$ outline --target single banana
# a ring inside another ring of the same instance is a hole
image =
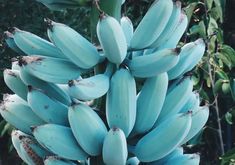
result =
[[[35,87],[36,88],[42,89],[42,90],[46,91],[48,96],[54,98],[60,102],[66,105],[70,105],[71,104],[71,100],[68,94],[65,92],[55,84],[51,83],[41,80],[34,76],[30,74],[27,71],[26,72],[24,67],[20,67],[20,77],[25,84],[27,85],[31,85]]]
[[[162,109],[158,118],[154,125],[155,128],[158,124],[159,124],[164,120],[168,118],[173,115],[177,114],[183,107],[185,103],[186,103],[189,96],[192,91],[193,87],[193,82],[190,77],[185,77],[187,78],[184,78],[180,81],[177,84],[173,90],[167,91],[167,93]]]
[[[23,56],[19,61],[19,65],[24,68],[27,72],[38,78],[47,82],[56,83],[67,83],[69,80],[79,78],[82,71],[82,70],[75,65],[69,61],[62,59],[40,56]]]
[[[159,115],[163,105],[165,98],[167,90],[168,84],[168,77],[166,72],[164,73],[157,75],[159,76],[149,78],[145,81],[144,85],[138,95],[137,100],[137,109],[136,120],[135,125],[132,131],[132,133],[136,134],[140,133],[144,133],[150,130],[153,126],[157,119],[158,115]]]
[[[68,120],[68,107],[51,97],[49,97],[45,91],[29,86],[29,90],[27,98],[29,106],[31,107],[35,114],[36,114],[47,123],[51,123],[63,125],[67,126],[69,125]]]
[[[48,31],[48,35],[51,37],[49,37],[52,41],[63,53],[68,58],[75,64],[79,67],[84,69],[88,69],[94,66],[99,62],[100,58],[100,56],[95,46],[94,46],[85,38],[78,33],[73,29],[63,24],[54,22],[50,20],[45,20],[47,21],[49,26]]]
[[[189,71],[199,62],[203,55],[205,51],[205,44],[203,40],[201,39],[199,39],[194,42],[189,43],[183,46],[182,49],[181,53],[179,55],[180,58],[178,63],[172,69],[168,71],[168,75],[170,80],[175,79],[181,76],[185,73]]]
[[[133,128],[135,123],[136,117],[136,86],[134,78],[127,69],[123,68],[121,68],[115,72],[111,79],[110,86],[110,88],[107,94],[106,101],[106,116],[108,124],[110,128],[117,127],[121,129],[122,129],[125,134],[127,138],[129,134]]]
[[[85,151],[90,155],[95,156],[101,154],[103,142],[105,137],[107,133],[107,129],[101,118],[99,117],[95,111],[88,106],[82,103],[78,103],[80,104],[70,106],[69,108],[68,117],[70,125],[71,128],[74,135],[78,142],[84,150]]]
[[[188,134],[185,138],[181,143],[182,144],[186,143],[188,141],[192,138],[203,128],[207,121],[209,117],[209,107],[207,106],[202,106],[204,107],[200,107],[196,112],[193,112],[192,119],[192,124],[190,130]]]
[[[73,98],[77,98],[75,99],[86,101],[95,99],[100,97],[106,94],[109,88],[110,79],[112,72],[113,68],[113,64],[109,64],[104,74],[99,74],[85,79],[73,80],[69,81],[68,90],[69,95]]]
[[[44,161],[44,165],[77,165],[71,161],[62,159],[56,156],[51,156],[47,157]]]
[[[126,163],[126,165],[139,165],[140,162],[137,157],[132,157],[128,158],[128,159]]]
[[[128,153],[127,149],[127,145],[126,138],[124,133],[121,129],[114,127],[112,128],[111,128],[105,137],[102,150],[102,155],[104,163],[108,165],[125,165],[127,160]]]
[[[51,57],[58,58],[66,59],[66,56],[62,54],[62,52],[51,43],[48,41],[32,33],[18,29],[19,28],[14,28],[13,32],[13,37],[14,41],[16,44],[25,54],[30,55],[38,55]]]
[[[27,101],[27,87],[20,78],[20,75],[19,71],[15,70],[5,69],[3,73],[4,81],[5,83],[12,91],[23,99]]]
[[[200,101],[199,93],[198,93],[194,91],[195,92],[193,92],[190,94],[188,99],[184,106],[181,108],[180,113],[184,113],[190,111],[194,112],[199,109]]]
[[[30,127],[33,126],[44,124],[45,122],[36,115],[28,105],[27,102],[22,99],[16,95],[4,95],[4,97],[3,101],[0,106],[0,112],[3,118],[9,123],[18,129],[28,134],[32,134]]]
[[[33,134],[37,141],[43,146],[53,153],[63,158],[73,160],[85,160],[88,156],[88,154],[84,152],[77,142],[72,133],[71,129],[68,127],[63,126],[54,124],[46,124],[40,126],[34,127],[32,128]]]
[[[17,53],[21,55],[24,55],[25,54],[16,44],[13,37],[13,34],[8,31],[5,31],[4,33],[4,37],[5,41],[7,44],[7,46]]]
[[[143,56],[139,56],[132,59],[127,62],[132,75],[133,75],[136,77],[144,78],[156,76],[161,73],[167,72],[169,70],[173,67],[178,63],[179,57],[178,55],[180,51],[181,50],[177,48],[175,49],[166,49],[160,50],[148,55]]]
[[[97,35],[100,43],[103,49],[105,57],[111,62],[117,64],[121,64],[124,59],[125,59],[127,52],[127,44],[124,32],[123,31],[120,24],[119,23],[116,19],[105,14],[100,15],[100,19],[97,25]]]
[[[162,158],[174,150],[186,136],[188,133],[191,126],[191,113],[188,113],[184,114],[178,114],[170,117],[159,125],[159,126],[155,128],[150,132],[139,140],[135,148],[135,154],[140,161],[143,162],[149,162],[161,159]]]
[[[127,43],[128,47],[130,44],[130,42],[133,35],[133,25],[131,21],[127,16],[123,16],[120,21],[121,26],[125,36]]]
[[[169,20],[164,29],[158,38],[152,43],[150,47],[155,48],[159,47],[164,44],[165,44],[166,40],[168,40],[171,36],[178,23],[180,19],[181,11],[181,2],[179,1],[177,1],[173,3],[173,9]]]
[[[130,43],[130,47],[133,49],[141,49],[149,47],[161,34],[166,26],[168,21],[170,18],[173,8],[173,4],[172,0],[155,0],[152,5],[147,12],[135,30],[132,38]]]
[[[182,10],[181,14],[180,19],[178,23],[172,33],[170,38],[167,39],[161,46],[157,48],[159,50],[169,48],[175,48],[180,40],[186,29],[188,25],[188,19],[185,13]]]

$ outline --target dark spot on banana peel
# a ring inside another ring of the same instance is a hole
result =
[[[36,153],[27,143],[23,143],[23,145],[22,145],[24,149],[28,155],[32,160],[35,164],[36,165],[43,165],[43,159],[39,157]]]
[[[178,56],[180,54],[181,50],[181,48],[179,47],[175,48],[174,50],[177,54]]]
[[[47,18],[45,18],[44,21],[46,24],[47,28],[51,31],[53,31],[53,21],[51,19]]]
[[[74,80],[70,80],[69,79],[68,84],[69,87],[74,86]]]
[[[45,105],[44,108],[44,109],[48,109],[49,107],[49,105]]]
[[[20,32],[21,30],[15,27],[12,27],[8,28],[8,31],[14,35],[16,32]]]
[[[8,69],[5,69],[4,72],[5,73],[11,76],[16,77],[18,76],[12,71]]]
[[[119,131],[119,128],[114,126],[113,128],[112,126],[112,131],[115,132],[115,131]]]
[[[33,89],[34,88],[30,85],[28,85],[27,88],[28,88],[28,92],[31,92]]]
[[[8,31],[5,31],[3,35],[3,37],[4,39],[13,38],[13,34]]]
[[[38,127],[36,126],[31,126],[30,129],[33,133],[36,129]]]

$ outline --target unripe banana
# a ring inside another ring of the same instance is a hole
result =
[[[176,48],[178,49],[166,49],[160,50],[148,55],[143,56],[139,56],[134,58],[133,59],[128,61],[128,67],[130,68],[131,74],[135,76],[136,77],[144,78],[156,76],[161,73],[167,72],[169,70],[173,67],[178,63],[179,57],[178,55],[180,51],[180,49]]]
[[[190,130],[188,134],[185,138],[181,143],[182,144],[186,143],[188,141],[192,138],[203,128],[207,121],[209,117],[209,107],[207,106],[202,106],[204,107],[200,107],[196,112],[193,112],[192,119],[192,124]]]
[[[177,114],[182,108],[187,101],[189,96],[192,91],[193,87],[193,82],[190,77],[185,77],[187,78],[184,78],[176,84],[175,88],[172,89],[167,91],[167,94],[165,99],[164,104],[161,111],[159,116],[154,126],[155,127],[164,120],[168,118],[173,115]]]
[[[4,37],[5,41],[7,44],[7,46],[17,53],[21,55],[24,55],[25,54],[16,44],[13,37],[13,34],[8,31],[5,31],[4,33]]]
[[[7,86],[15,93],[23,99],[27,101],[27,88],[26,86],[20,78],[20,74],[19,71],[15,70],[5,69],[3,73],[4,81]]]
[[[29,86],[29,90],[27,98],[29,106],[31,107],[35,114],[36,114],[42,119],[48,123],[51,123],[63,125],[69,125],[68,122],[68,107],[53,98],[49,97],[46,93],[47,92],[39,89],[37,89],[31,86]]]
[[[161,123],[161,124],[139,140],[136,146],[135,150],[135,154],[140,161],[143,162],[149,162],[157,160],[162,158],[174,150],[186,136],[188,133],[191,126],[191,113],[188,113],[184,114],[178,114],[168,118],[168,119]]]
[[[128,47],[130,44],[130,42],[133,35],[133,25],[131,21],[127,16],[123,16],[121,19],[120,23],[126,39]]]
[[[4,99],[0,106],[0,112],[3,118],[12,125],[22,131],[28,134],[32,134],[31,133],[30,127],[33,126],[44,124],[45,122],[36,115],[28,105],[26,101],[15,95],[4,95]]]
[[[79,67],[84,69],[88,69],[94,66],[99,62],[100,58],[100,56],[95,46],[94,46],[85,38],[78,33],[73,29],[63,24],[54,22],[50,20],[47,20],[47,21],[49,25],[48,33],[49,37],[52,41],[63,53],[68,58],[75,64]]]
[[[130,47],[134,49],[142,49],[147,47],[151,45],[161,34],[166,26],[169,19],[171,15],[173,8],[173,4],[172,0],[155,0],[154,2],[145,15],[135,30],[132,38],[130,43]]]
[[[70,161],[61,159],[61,158],[54,156],[51,156],[47,157],[44,161],[44,165],[76,165],[76,164]]]
[[[172,69],[168,71],[168,75],[170,80],[177,78],[181,76],[185,73],[189,71],[199,62],[203,55],[205,50],[205,44],[203,40],[201,39],[199,39],[194,42],[189,43],[183,46],[182,49],[181,53],[179,55],[180,58],[178,63]]]
[[[104,140],[102,152],[103,160],[105,164],[110,165],[125,165],[126,163],[127,158],[128,154],[127,149],[127,145],[126,138],[124,133],[121,129],[117,128],[113,127],[115,128],[111,128]]]
[[[127,44],[125,36],[120,24],[119,23],[116,19],[107,15],[103,14],[100,17],[100,19],[97,25],[97,35],[100,43],[104,51],[104,54],[110,62],[117,64],[121,64],[124,59],[125,59],[127,52]]]
[[[34,127],[32,128],[33,134],[36,139],[39,143],[50,151],[59,156],[66,159],[75,160],[85,160],[88,156],[88,154],[84,152],[75,139],[70,128],[68,127],[63,126],[54,124],[46,124],[40,126]]]
[[[84,150],[85,151],[90,155],[95,156],[101,154],[103,142],[106,134],[107,134],[107,129],[102,120],[90,107],[84,104],[81,103],[76,105],[72,105],[69,109],[68,117],[71,128],[74,135],[78,142]]]
[[[13,36],[14,40],[16,44],[25,54],[30,55],[38,55],[51,57],[58,58],[66,59],[66,56],[57,48],[51,43],[48,41],[32,33],[15,28],[14,27]]]
[[[146,80],[142,89],[138,95],[137,100],[137,112],[135,125],[132,132],[135,134],[138,133],[144,133],[151,129],[156,121],[158,116],[159,115],[163,105],[165,98],[167,90],[168,84],[168,78],[167,73],[162,73],[155,77],[149,78]]]
[[[178,23],[180,19],[181,11],[181,2],[179,1],[177,1],[173,3],[173,10],[167,24],[166,25],[164,29],[160,35],[151,45],[152,48],[156,48],[159,47],[163,44],[165,44],[166,40],[168,40],[171,36]]]
[[[122,129],[125,134],[127,138],[129,134],[133,128],[135,123],[136,117],[136,86],[135,81],[133,77],[127,69],[121,68],[115,72],[111,79],[110,88],[107,94],[106,101],[106,116],[108,124],[110,128],[115,127]]]
[[[184,113],[190,111],[194,112],[198,110],[199,109],[200,101],[199,93],[198,93],[194,91],[194,92],[191,93],[187,101],[183,107],[181,108],[180,113]]]
[[[19,64],[22,68],[23,66],[25,70],[26,71],[36,77],[47,82],[58,83],[67,83],[69,80],[79,78],[82,71],[82,70],[75,65],[69,61],[62,59],[40,56],[24,56],[19,60]]]

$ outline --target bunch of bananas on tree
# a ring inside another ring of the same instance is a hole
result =
[[[155,0],[138,25],[135,30],[130,19],[125,16],[119,18],[120,10],[114,16],[107,14],[100,4],[107,1],[103,0],[96,2],[99,18],[96,28],[97,35],[100,46],[96,46],[72,28],[64,24],[55,22],[49,19],[45,19],[49,41],[29,32],[14,28],[5,32],[5,40],[9,47],[20,55],[12,61],[12,68],[4,70],[4,78],[6,85],[16,94],[5,94],[0,107],[0,113],[5,120],[16,128],[11,134],[14,147],[23,161],[30,165],[73,165],[77,164],[100,165],[104,164],[111,165],[135,165],[140,164],[163,165],[198,165],[200,161],[199,153],[191,154],[184,153],[182,146],[199,133],[208,120],[209,110],[207,105],[200,105],[201,101],[197,92],[193,90],[193,81],[187,73],[195,67],[204,54],[205,46],[203,39],[198,39],[193,42],[181,44],[181,47],[177,46],[188,25],[188,20],[179,1],[165,0]],[[53,9],[59,10],[72,7],[82,1],[74,0],[38,0]],[[119,10],[125,1],[114,0],[111,2]]]

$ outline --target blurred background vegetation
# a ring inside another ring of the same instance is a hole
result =
[[[193,77],[195,84],[194,88],[199,92],[203,102],[210,105],[210,117],[206,127],[193,139],[185,146],[185,150],[190,153],[197,152],[201,152],[201,164],[205,165],[216,164],[235,164],[235,136],[234,132],[235,112],[235,86],[234,82],[235,74],[235,52],[233,48],[235,48],[235,19],[234,14],[235,4],[235,0],[181,0],[185,11],[190,21],[186,34],[181,39],[182,43],[193,41],[199,37],[203,38],[206,42],[207,46],[207,50],[202,60],[199,64],[193,71]],[[56,11],[51,11],[47,8],[34,0],[0,0],[0,92],[0,101],[4,93],[11,93],[4,83],[3,78],[3,72],[4,68],[9,68],[11,64],[11,58],[18,55],[8,48],[4,42],[3,32],[7,30],[11,27],[17,27],[22,30],[29,31],[42,37],[47,39],[46,32],[46,28],[43,19],[48,18],[58,22],[64,23],[75,29],[85,37],[95,42],[94,35],[91,30],[90,14],[91,12],[91,2],[76,9],[70,9],[62,12]],[[0,117],[0,164],[6,165],[15,164],[21,164],[21,162],[11,145],[10,135],[11,127]],[[153,1],[154,0],[127,0],[122,9],[123,15],[127,15],[132,20],[135,28],[143,16]]]

